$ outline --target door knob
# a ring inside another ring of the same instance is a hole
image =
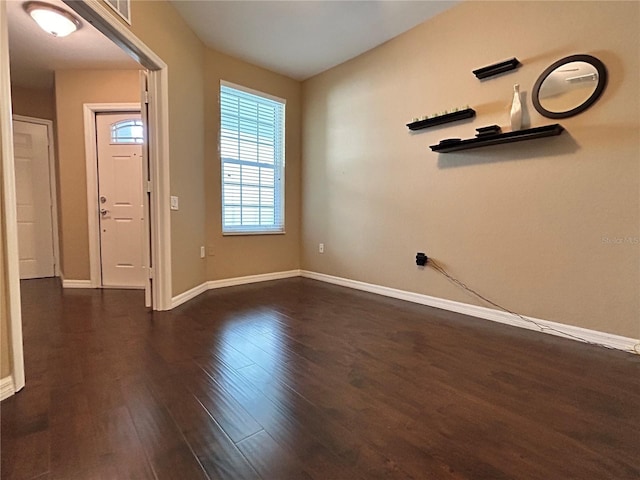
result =
[[[106,216],[109,212],[109,210],[105,209],[101,209],[100,212],[102,216]]]

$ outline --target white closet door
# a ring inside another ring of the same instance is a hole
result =
[[[20,278],[24,279],[52,277],[55,275],[52,212],[53,202],[50,186],[49,147],[47,126],[38,124],[14,120],[13,125],[18,229]]]

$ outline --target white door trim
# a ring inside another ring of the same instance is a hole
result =
[[[57,176],[55,162],[55,137],[53,133],[53,121],[45,119],[13,114],[13,120],[46,126],[49,145],[48,151],[49,165],[49,178],[52,206],[53,251],[54,257],[54,277],[60,277],[60,265],[58,220],[57,201],[57,193],[56,180]]]
[[[167,64],[115,17],[100,0],[86,0],[80,1],[62,0],[77,13],[149,70],[149,116],[148,120],[150,173],[152,181],[152,190],[150,210],[151,234],[151,259],[154,278],[152,285],[154,310],[171,310],[172,287],[171,270],[171,245],[169,161],[168,70]]]
[[[8,41],[8,30],[6,8],[6,2],[2,1],[0,5],[0,137],[2,156],[2,215],[4,219],[4,226],[3,231],[5,252],[7,303],[9,322],[11,351],[12,355],[12,373],[15,391],[22,389],[25,383],[20,290],[17,218],[13,138]]]
[[[148,148],[150,176],[152,184],[150,207],[151,237],[151,257],[153,273],[152,289],[154,310],[170,310],[172,305],[171,231],[170,200],[169,124],[168,67],[163,63],[164,67],[158,70],[149,70],[148,75],[148,125],[147,130],[149,138]]]
[[[137,103],[88,103],[83,105],[86,171],[88,225],[90,268],[90,288],[101,288],[101,267],[99,222],[97,205],[98,191],[98,166],[96,128],[96,113],[123,112],[140,113],[141,105]]]

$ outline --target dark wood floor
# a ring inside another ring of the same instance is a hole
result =
[[[640,357],[299,278],[211,291],[171,312],[153,313],[144,310],[142,293],[136,291],[62,290],[54,279],[22,282],[27,388],[1,404],[2,479],[313,479],[640,479]]]

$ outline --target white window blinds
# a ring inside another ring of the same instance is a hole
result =
[[[106,0],[106,3],[119,15],[131,26],[131,14],[130,7],[131,9],[130,0]]]
[[[284,231],[284,122],[285,106],[284,101],[279,101],[222,84],[220,88],[220,108],[221,116],[220,139],[220,148],[222,175],[222,219],[223,233],[279,233]]]

